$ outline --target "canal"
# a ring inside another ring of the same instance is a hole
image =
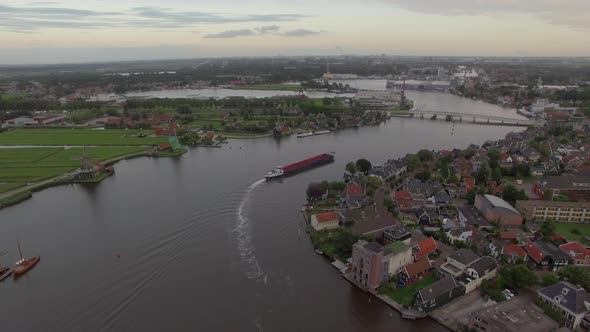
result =
[[[344,130],[326,135],[303,138],[232,140],[220,149],[193,149],[178,159],[134,159],[115,164],[116,174],[96,186],[74,185],[51,188],[35,194],[32,199],[0,211],[0,251],[7,250],[8,254],[0,258],[0,263],[7,265],[17,261],[16,239],[20,240],[24,255],[41,255],[41,262],[29,273],[17,281],[8,279],[0,283],[0,325],[7,331],[394,331],[438,331],[444,329],[432,320],[405,321],[393,310],[349,284],[327,260],[315,254],[303,227],[300,209],[309,182],[340,179],[346,163],[362,157],[378,162],[422,149],[450,149],[501,137],[517,128],[493,127],[411,119],[392,119],[379,126]],[[266,183],[261,180],[264,173],[275,166],[293,162],[326,151],[336,152],[336,162],[280,181]],[[466,101],[455,96],[433,93],[420,93],[433,104],[456,108]],[[485,107],[470,106],[469,112],[507,111],[484,103]]]

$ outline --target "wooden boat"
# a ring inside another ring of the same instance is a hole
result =
[[[40,256],[34,256],[30,258],[23,258],[20,246],[20,244],[17,240],[17,244],[19,252],[20,260],[18,261],[13,269],[13,275],[15,279],[23,275],[30,270],[39,262],[40,258]]]
[[[0,266],[0,281],[4,280],[6,278],[12,274],[12,270],[10,268],[2,266]]]

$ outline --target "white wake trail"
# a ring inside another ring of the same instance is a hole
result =
[[[238,217],[235,231],[237,235],[237,246],[242,262],[247,266],[246,277],[250,279],[256,279],[262,277],[264,273],[257,260],[254,251],[252,243],[251,227],[249,218],[245,214],[244,210],[249,202],[251,194],[255,188],[265,182],[265,179],[261,179],[250,185],[238,209],[237,216]]]

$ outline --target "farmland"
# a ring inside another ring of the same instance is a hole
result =
[[[0,145],[67,145],[95,145],[99,146],[112,145],[150,145],[168,142],[166,137],[138,137],[142,132],[141,130],[133,130],[115,129],[103,130],[81,129],[18,129],[0,133]],[[152,130],[143,132],[148,135],[152,134]]]
[[[32,182],[36,182],[61,175],[79,168],[81,163],[82,148],[71,148],[67,149],[61,148],[11,148],[9,149],[0,149],[0,193],[8,191],[22,186],[26,183]],[[114,146],[112,147],[91,147],[87,148],[87,153],[92,161],[100,162],[146,150],[146,147],[136,146]]]

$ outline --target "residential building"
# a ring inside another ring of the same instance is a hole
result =
[[[518,226],[523,224],[523,218],[518,211],[507,202],[500,198],[492,195],[477,195],[475,201],[475,206],[483,215],[488,221],[497,223],[502,226]]]
[[[553,244],[546,242],[538,241],[525,244],[523,247],[530,259],[528,261],[530,267],[537,270],[550,271],[558,271],[561,267],[566,266],[573,260],[571,256],[553,245]]]
[[[433,196],[433,203],[438,206],[445,206],[450,205],[454,202],[452,198],[445,190],[441,190]]]
[[[453,183],[451,183],[447,185],[447,190],[449,194],[452,198],[457,198],[461,199],[465,198],[466,192],[466,187],[463,185],[457,185]]]
[[[570,242],[559,246],[559,250],[560,249],[568,254],[573,257],[573,263],[574,265],[590,267],[590,249],[583,246],[577,242]]]
[[[373,165],[369,173],[370,175],[377,176],[384,180],[388,180],[388,179],[396,177],[406,173],[407,171],[407,165],[405,161],[401,159],[397,159],[393,160],[388,160],[382,165]]]
[[[440,268],[444,271],[455,277],[456,277],[464,273],[468,266],[480,258],[473,250],[463,248],[459,249],[447,257],[446,263],[442,264]]]
[[[401,105],[402,100],[402,96],[400,92],[385,90],[387,91],[365,90],[361,90],[356,94],[355,98],[364,108],[372,110],[387,110],[392,109]]]
[[[469,229],[453,229],[446,232],[447,238],[452,242],[456,241],[467,242],[469,238],[473,235],[473,230]]]
[[[557,283],[541,289],[537,292],[540,300],[557,311],[562,314],[565,320],[565,327],[574,330],[578,328],[584,316],[590,312],[590,294],[583,288],[564,281],[561,281]]]
[[[390,252],[390,250],[375,242],[369,242],[361,240],[353,245],[352,255],[351,274],[352,280],[361,288],[366,291],[375,292],[376,288],[383,282],[389,279],[389,261],[386,257]]]
[[[401,273],[402,279],[407,282],[410,281],[416,281],[423,277],[427,275],[430,270],[432,266],[431,262],[428,257],[424,256],[413,263],[406,265],[403,269]]]
[[[590,202],[568,202],[548,200],[529,200],[525,201],[516,201],[516,209],[522,213],[527,221],[538,221],[553,220],[559,222],[586,223],[590,221]]]
[[[408,245],[410,244],[412,235],[407,228],[402,225],[398,224],[389,228],[385,230],[383,235],[384,243],[402,242]]]
[[[536,306],[526,299],[522,297],[516,297],[510,300],[501,302],[497,304],[479,309],[474,311],[469,314],[469,320],[468,329],[480,332],[522,332],[526,331],[545,332],[555,331],[559,328],[559,324],[545,315],[542,309]]]
[[[407,180],[404,186],[404,190],[411,192],[414,199],[420,199],[424,200],[431,197],[436,193],[437,193],[443,189],[442,185],[438,182],[424,182],[419,179],[411,178]]]
[[[458,214],[460,222],[465,223],[463,224],[469,225],[476,226],[481,229],[486,228],[490,229],[494,227],[482,214],[477,208],[473,206],[466,205],[457,208],[459,214]]]
[[[402,242],[393,242],[385,246],[390,251],[385,255],[384,259],[388,260],[388,275],[390,276],[399,274],[403,269],[406,265],[410,264],[414,261],[412,254],[412,247]]]
[[[351,181],[346,184],[345,193],[345,201],[348,206],[352,208],[360,208],[365,198],[366,189],[366,185],[362,185],[355,181]]]
[[[464,273],[458,280],[464,284],[465,288],[465,292],[468,293],[476,289],[481,285],[483,281],[491,279],[496,276],[497,270],[497,263],[495,259],[488,256],[484,256],[471,263],[466,269]]]
[[[432,221],[432,216],[431,218],[430,214],[427,209],[423,206],[422,206],[415,210],[415,213],[418,223],[422,225],[430,225]]]
[[[524,262],[528,261],[528,256],[526,251],[521,247],[515,244],[504,245],[500,250],[498,258],[511,264],[516,264],[520,262]]]
[[[411,192],[404,190],[399,190],[401,191],[396,191],[394,194],[394,200],[399,210],[408,210],[412,209],[414,200],[412,195]]]
[[[337,211],[331,211],[312,215],[311,218],[311,226],[317,231],[329,229],[335,229],[339,227],[339,217]]]
[[[438,250],[436,241],[432,237],[428,237],[420,242],[413,248],[413,252],[414,260],[416,261],[422,258],[423,257],[427,257],[429,254],[434,253]]]
[[[452,301],[452,300],[465,294],[465,287],[457,282],[453,276],[442,275],[440,279],[431,285],[422,289],[417,293],[414,306],[421,312],[429,312]]]

